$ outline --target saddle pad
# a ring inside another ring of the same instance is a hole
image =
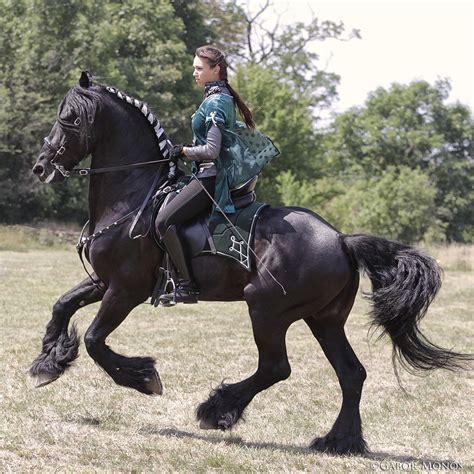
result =
[[[237,210],[235,214],[226,215],[229,219],[234,227],[232,227],[222,215],[215,219],[209,222],[209,229],[215,245],[215,250],[203,250],[200,254],[216,254],[232,258],[241,264],[246,270],[251,271],[251,248],[253,243],[256,221],[262,209],[269,205],[261,202],[254,202],[246,207]]]

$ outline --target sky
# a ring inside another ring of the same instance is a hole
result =
[[[448,78],[451,82],[452,90],[448,102],[458,101],[467,106],[474,112],[474,0],[302,0],[272,0],[273,7],[265,16],[270,23],[281,13],[285,22],[308,21],[313,13],[320,20],[342,21],[347,30],[359,29],[363,39],[353,39],[347,42],[332,40],[314,43],[312,47],[321,57],[321,63],[326,70],[341,75],[341,80],[338,90],[340,99],[333,108],[335,112],[341,112],[354,105],[363,105],[368,93],[380,86],[387,88],[394,82],[407,84],[414,80],[423,79],[433,84],[438,78]],[[252,0],[250,4],[252,12],[265,2]]]

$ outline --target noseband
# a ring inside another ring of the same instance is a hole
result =
[[[71,131],[71,132],[79,135],[80,133],[81,118],[77,117],[72,124],[63,120],[58,115],[57,120],[60,126],[60,127],[64,129],[65,138],[63,142],[59,147],[55,147],[51,142],[48,137],[44,137],[44,143],[55,153],[53,157],[50,161],[50,163],[64,178],[68,178],[71,176],[71,172],[65,169],[63,165],[57,163],[58,158],[66,152],[66,144],[70,141],[70,137],[65,131]],[[86,154],[88,153],[89,143],[89,135],[87,132],[86,137]],[[89,124],[93,124],[94,118],[92,115],[88,115],[88,120]],[[82,174],[79,171],[78,175],[84,175],[88,173]]]

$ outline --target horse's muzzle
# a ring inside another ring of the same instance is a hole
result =
[[[49,184],[50,183],[63,181],[64,177],[54,169],[54,168],[48,160],[47,155],[43,153],[41,153],[37,161],[33,166],[32,171],[39,179],[43,183]]]
[[[32,170],[32,172],[36,175],[41,176],[44,172],[45,170],[43,165],[38,163],[36,164],[35,164]]]

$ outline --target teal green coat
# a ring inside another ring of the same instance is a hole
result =
[[[236,121],[236,115],[233,97],[223,93],[211,94],[204,100],[192,118],[192,125],[194,145],[202,145],[206,144],[207,133],[212,123],[220,129],[222,136],[221,152],[215,162],[217,170],[215,194],[215,200],[222,211],[227,214],[235,213],[235,208],[230,195],[230,190],[240,185],[259,173],[263,167],[269,160],[278,155],[279,151],[268,137],[255,130],[249,129],[242,122]],[[220,211],[214,206],[211,219],[216,218]],[[192,172],[197,173],[199,163],[193,162]]]

